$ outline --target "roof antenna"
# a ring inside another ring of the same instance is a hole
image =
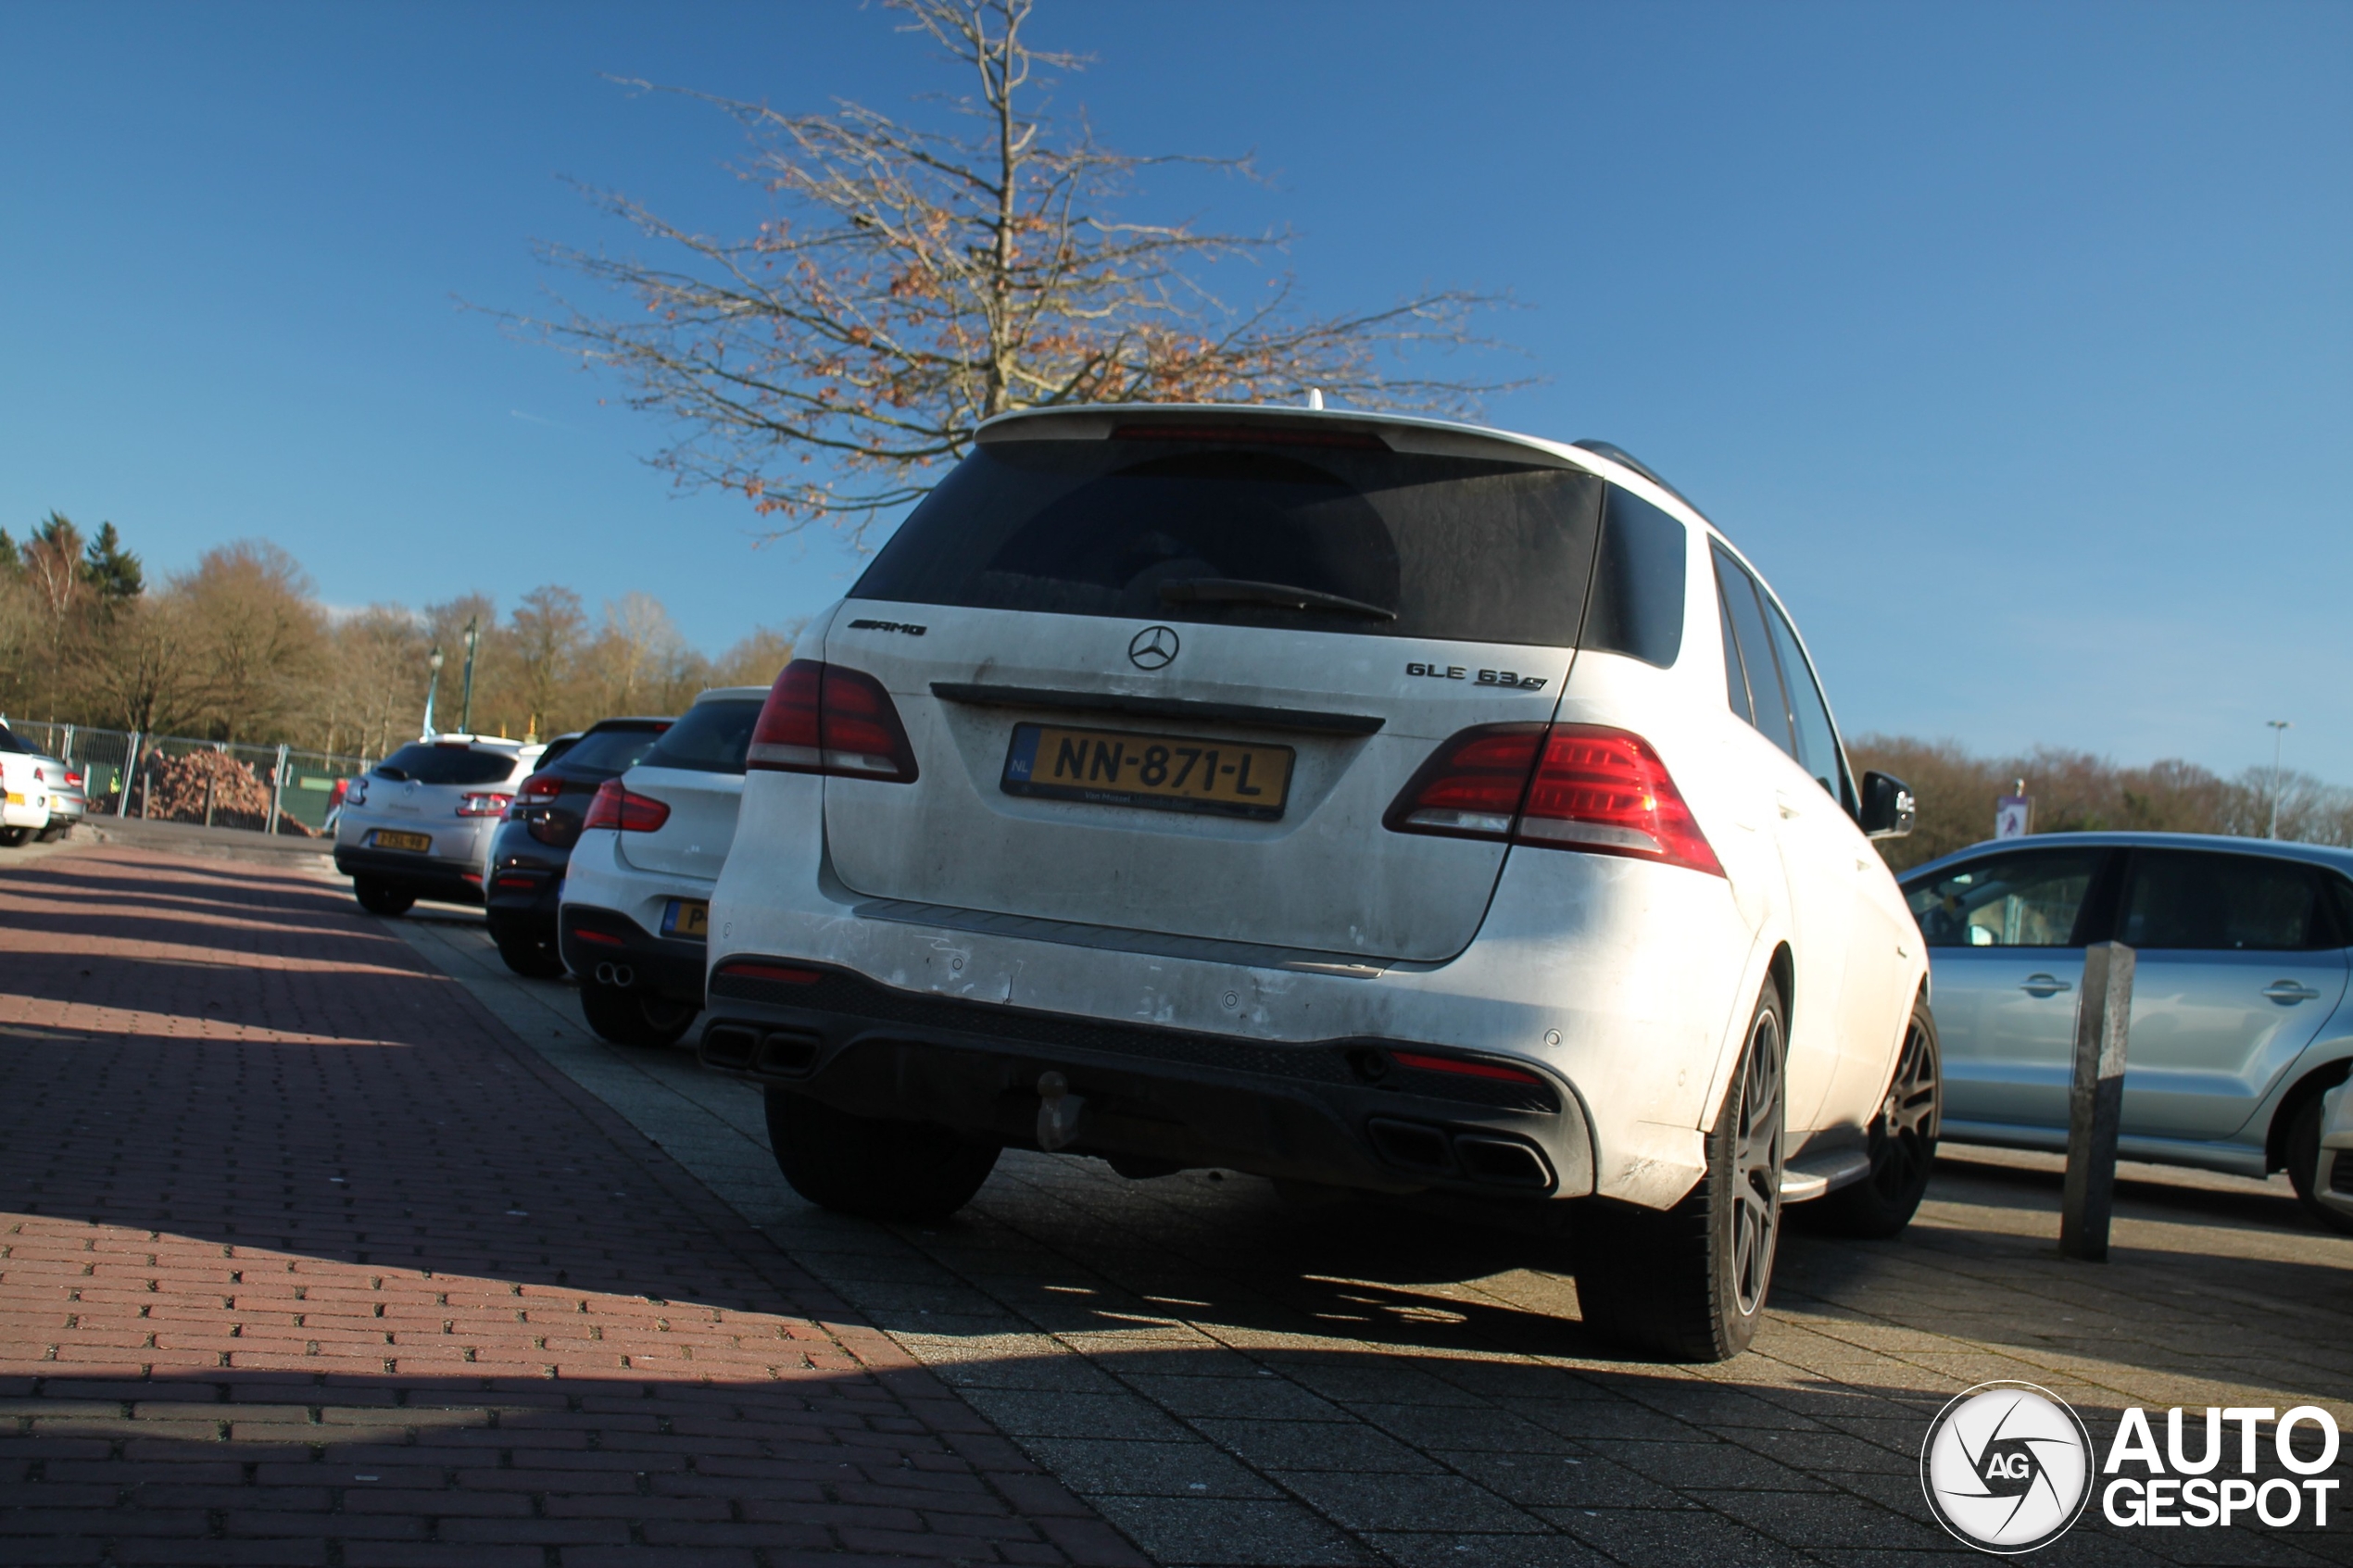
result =
[[[1311,387],[1307,389],[1303,407],[1307,409],[1320,411],[1325,408],[1324,395],[1321,387]]]

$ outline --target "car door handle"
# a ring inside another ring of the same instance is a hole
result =
[[[2281,980],[2265,988],[2263,995],[2276,1003],[2290,1005],[2306,1000],[2318,998],[2322,992],[2291,980]]]
[[[2020,984],[2019,988],[2038,997],[2045,997],[2072,989],[2071,984],[2046,973],[2037,973],[2030,976]]]

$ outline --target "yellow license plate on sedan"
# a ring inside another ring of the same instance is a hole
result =
[[[667,936],[694,939],[707,939],[709,908],[708,901],[675,898],[668,901],[661,924],[661,934]]]
[[[1205,812],[1263,820],[1279,820],[1286,804],[1295,754],[1293,747],[1029,723],[1016,724],[1000,784],[1007,794],[1164,809]]]
[[[430,834],[384,830],[373,831],[371,847],[423,853],[430,849],[432,839]]]

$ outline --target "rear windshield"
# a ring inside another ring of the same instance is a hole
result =
[[[1341,445],[1243,444],[1189,439],[993,441],[964,458],[905,521],[851,591],[854,598],[1145,620],[1264,625],[1394,636],[1573,646],[1584,606],[1604,485],[1592,476],[1562,468]],[[1315,608],[1265,602],[1264,584],[1328,596]]]
[[[757,698],[711,700],[698,704],[663,734],[642,759],[645,766],[730,773],[744,773],[749,740],[763,703]]]
[[[562,760],[569,770],[623,772],[643,759],[660,740],[666,726],[645,726],[596,730],[579,739],[563,754]]]
[[[26,755],[41,755],[36,749],[16,736],[4,726],[0,726],[0,751]]]
[[[513,774],[517,759],[513,753],[478,751],[467,746],[419,742],[404,746],[384,759],[374,771],[377,775],[391,780],[410,780],[426,784],[483,784],[507,782]]]

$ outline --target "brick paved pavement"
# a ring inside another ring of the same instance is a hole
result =
[[[1134,1551],[961,1399],[621,1119],[513,1041],[468,995],[316,876],[109,848],[46,858],[0,874],[0,1562],[406,1563],[792,1562],[807,1559],[1133,1563]]]
[[[732,1422],[814,1421],[895,1395],[921,1448],[893,1450],[908,1469],[965,1461],[955,1480],[1035,1536],[976,1537],[984,1553],[1076,1544],[1082,1513],[1043,1515],[1023,1453],[1164,1563],[1884,1563],[1962,1555],[1928,1522],[1914,1474],[1925,1418],[1951,1392],[1986,1376],[2027,1376],[2076,1400],[2103,1441],[2120,1405],[2347,1403],[2353,1242],[2309,1229],[2272,1185],[2139,1170],[2122,1189],[2116,1263],[2066,1266],[2052,1256],[2057,1185],[2045,1160],[1980,1153],[1946,1163],[1920,1223],[1900,1242],[1863,1247],[1794,1236],[1759,1350],[1722,1368],[1674,1368],[1617,1361],[1575,1323],[1575,1290],[1542,1247],[1390,1212],[1298,1212],[1257,1182],[1214,1172],[1129,1184],[1091,1161],[1013,1154],[966,1216],[935,1229],[867,1226],[801,1205],[774,1172],[754,1094],[672,1053],[620,1051],[585,1035],[569,990],[505,975],[475,921],[426,911],[396,922],[351,918],[347,896],[277,880],[251,898],[199,872],[122,859],[105,874],[52,859],[49,884],[0,876],[0,897],[37,884],[71,931],[117,916],[177,931],[140,985],[188,987],[167,1013],[246,1029],[268,974],[189,979],[176,966],[262,951],[261,939],[190,928],[171,908],[240,909],[325,964],[287,981],[268,1024],[324,1042],[270,1041],[177,1076],[213,1105],[208,1173],[272,1239],[245,1242],[283,1270],[366,1270],[352,1237],[464,1255],[475,1287],[563,1288],[613,1320],[690,1293],[641,1277],[656,1265],[726,1283],[690,1295],[714,1324],[773,1323],[778,1339],[823,1326],[863,1368],[804,1378]],[[743,1476],[710,1425],[619,1428],[686,1386],[623,1378],[617,1399],[554,1410],[510,1396],[574,1388],[562,1377],[510,1376],[448,1395],[441,1378],[330,1377],[300,1410],[308,1431],[400,1411],[397,1449],[376,1428],[349,1450],[312,1442],[287,1463],[214,1424],[156,1447],[221,1469],[187,1498],[98,1477],[104,1495],[52,1502],[58,1461],[29,1473],[8,1450],[31,1442],[98,1444],[84,1463],[157,1465],[135,1429],[185,1405],[104,1387],[97,1431],[0,1439],[0,1484],[38,1507],[104,1507],[161,1533],[120,1537],[125,1560],[318,1539],[227,1536],[262,1512],[200,1494],[305,1489],[302,1468],[349,1462],[343,1562],[405,1542],[363,1536],[432,1521],[444,1561],[482,1562],[467,1534],[495,1515],[426,1514],[435,1498],[499,1494],[466,1459],[519,1433],[563,1432],[568,1449],[504,1449],[536,1527],[572,1520],[578,1491],[528,1489],[555,1456],[612,1474],[607,1451],[668,1436],[675,1469],[625,1460],[643,1557],[680,1544],[660,1512],[706,1478],[728,1492],[724,1529],[833,1524],[826,1545],[870,1545],[832,1520],[865,1494],[763,1491],[824,1475]],[[2328,1531],[2117,1531],[2093,1517],[2037,1562],[2353,1562],[2340,1509]],[[70,999],[71,963],[19,983],[18,912],[0,901],[1,1019],[0,1047],[0,1095],[19,1094],[30,1061],[51,1097],[97,1030],[36,1010]],[[414,1065],[365,1072],[439,1077],[410,1121],[279,1128],[314,1091],[225,1095],[232,1072],[326,1079],[359,1043]],[[97,1134],[152,1152],[205,1119],[151,1094],[151,1138],[124,1138],[101,1095],[34,1117],[53,1155]],[[596,1137],[560,1139],[509,1104],[517,1089],[550,1090],[535,1055],[663,1148],[672,1168],[606,1117],[568,1105]],[[366,1216],[315,1214],[302,1169],[352,1178],[355,1149],[378,1181]],[[222,1238],[160,1211],[154,1177],[108,1191],[86,1175],[81,1190],[142,1210],[129,1223],[220,1248]],[[435,1455],[431,1493],[375,1512],[398,1453]],[[183,1374],[230,1410],[293,1401],[209,1367]],[[0,1160],[0,1208],[68,1215],[27,1183],[13,1146]],[[533,1048],[515,1052],[446,986],[418,979],[422,953]],[[758,1440],[864,1445],[888,1420],[859,1412],[860,1424]],[[571,1200],[571,1219],[492,1259],[498,1224],[543,1221]],[[0,1313],[22,1302],[15,1238],[0,1235]],[[387,1023],[408,997],[431,997],[440,1030]],[[404,1402],[371,1402],[345,1390],[391,1385]],[[150,1022],[143,1079],[171,1030]],[[787,1561],[802,1536],[757,1535]],[[165,1286],[182,1302],[220,1287]],[[851,1310],[891,1337],[861,1337]],[[661,1193],[655,1223],[633,1206]]]
[[[2329,1404],[2346,1421],[2353,1383],[2353,1239],[2317,1232],[2273,1183],[2126,1166],[2111,1264],[2069,1264],[2056,1258],[2057,1162],[2044,1157],[1957,1149],[1906,1238],[1867,1246],[1793,1234],[1758,1348],[1723,1367],[1679,1368],[1618,1361],[1575,1322],[1575,1288],[1546,1247],[1386,1210],[1302,1212],[1277,1201],[1265,1183],[1213,1172],[1128,1183],[1096,1161],[1011,1153],[966,1215],[937,1229],[867,1226],[803,1205],[775,1175],[755,1092],[696,1069],[686,1053],[619,1050],[585,1035],[568,988],[506,974],[476,922],[406,922],[398,928],[574,1079],[614,1105],[1164,1563],[1869,1564],[1972,1557],[1932,1525],[1918,1487],[1918,1450],[1929,1416],[1954,1393],[1986,1378],[2020,1378],[2055,1389],[2082,1411],[2103,1449],[2121,1406]],[[2067,1564],[2353,1562],[2347,1499],[2325,1530],[2116,1530],[2094,1515],[2036,1561]]]

